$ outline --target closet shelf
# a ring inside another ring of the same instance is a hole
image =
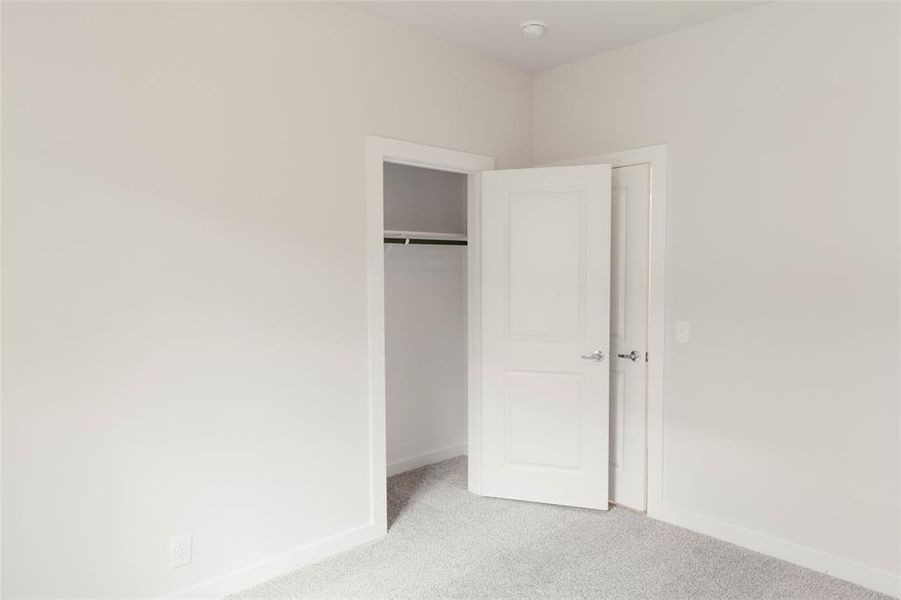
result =
[[[413,231],[391,230],[384,230],[384,243],[411,244],[459,245],[467,245],[467,234]]]
[[[394,237],[414,239],[434,239],[453,240],[466,241],[467,237],[466,234],[431,232],[414,231],[392,230],[384,230],[384,237]]]

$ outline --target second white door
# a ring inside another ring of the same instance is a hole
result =
[[[647,350],[649,217],[650,195],[650,168],[647,163],[613,169],[612,183],[611,310],[611,350],[610,471],[611,501],[641,511],[646,510],[646,420]]]

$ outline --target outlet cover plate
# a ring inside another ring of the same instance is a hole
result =
[[[169,567],[174,568],[189,565],[192,561],[192,546],[193,538],[192,534],[184,534],[172,538],[170,541],[170,548]]]

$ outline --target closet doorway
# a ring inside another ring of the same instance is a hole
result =
[[[383,171],[384,207],[386,427],[387,476],[466,454],[467,364],[466,315],[467,229],[467,174],[385,162]]]
[[[367,139],[367,210],[369,355],[371,426],[371,515],[373,524],[387,529],[386,476],[472,451],[474,422],[470,411],[479,392],[481,290],[480,261],[481,172],[494,170],[494,158],[372,136]],[[479,466],[471,463],[468,476],[472,479]],[[417,291],[426,291],[422,297],[411,297]],[[432,396],[422,403],[424,393]],[[420,405],[409,411],[411,403]]]

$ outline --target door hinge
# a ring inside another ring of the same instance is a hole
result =
[[[649,362],[648,353],[649,352],[645,352],[645,362]]]

